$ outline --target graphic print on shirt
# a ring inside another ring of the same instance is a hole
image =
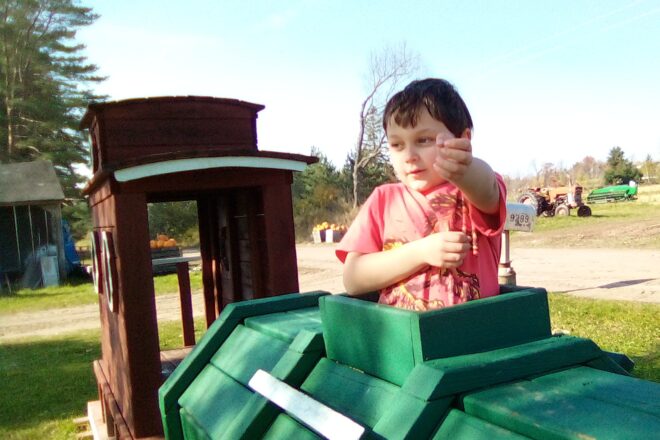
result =
[[[477,275],[464,272],[458,268],[449,268],[429,267],[424,270],[413,275],[389,287],[382,290],[380,302],[386,304],[408,309],[419,311],[431,310],[469,301],[479,298],[479,281]],[[469,219],[468,207],[461,196],[455,194],[437,193],[432,195],[419,204],[426,218],[426,227],[423,235],[450,230],[461,230],[467,234],[472,234],[473,243],[476,243],[476,232],[473,227],[468,227]],[[384,252],[401,246],[408,241],[394,236],[386,239],[383,244]],[[476,256],[476,245],[473,249]]]

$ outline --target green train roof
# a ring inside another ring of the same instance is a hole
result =
[[[547,296],[545,289],[526,288],[448,308],[422,313],[394,308],[365,300],[319,292],[288,295],[233,304],[226,308],[192,352],[188,355],[158,391],[165,434],[168,439],[204,439],[409,438],[450,439],[649,438],[660,432],[660,385],[631,377],[614,359],[587,338],[551,335]]]

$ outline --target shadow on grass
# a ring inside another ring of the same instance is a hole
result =
[[[578,289],[574,289],[558,291],[555,293],[566,293],[582,291],[597,288],[608,289],[626,287],[644,283],[656,280],[656,278],[648,278],[644,279],[624,280],[592,287],[587,287]]]
[[[98,340],[98,332],[87,332],[82,336],[25,342],[7,343],[0,346],[0,375],[2,382],[0,389],[0,399],[3,409],[0,413],[0,427],[10,432],[17,429],[28,428],[49,420],[72,418],[86,413],[86,401],[97,399],[97,390],[92,368],[92,361],[100,356],[100,348]]]
[[[614,288],[625,287],[643,283],[655,280],[654,278],[649,278],[645,279],[625,280],[611,283],[598,286],[598,288],[602,288],[609,289]]]
[[[635,377],[660,383],[660,345],[657,345],[654,350],[646,354],[638,356],[631,355],[630,357],[635,364],[632,374]]]

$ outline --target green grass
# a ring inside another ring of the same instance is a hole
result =
[[[646,203],[638,201],[629,201],[631,202],[607,203],[590,205],[592,212],[592,216],[588,217],[578,217],[576,213],[572,212],[570,216],[545,217],[538,217],[534,230],[536,232],[542,232],[576,227],[580,228],[584,226],[598,226],[603,224],[616,223],[625,223],[649,219],[658,219],[660,214],[660,204],[650,203]]]
[[[2,383],[0,387],[0,439],[70,439],[75,437],[74,419],[85,415],[87,401],[99,399],[91,363],[100,357],[99,330],[90,330],[67,336],[18,340],[0,345],[0,375]],[[182,346],[181,324],[177,322],[160,323],[159,334],[162,349],[178,348]],[[195,321],[197,339],[205,329],[203,318]]]
[[[89,304],[95,304],[98,300],[91,281],[74,280],[60,286],[37,289],[21,289],[10,295],[0,295],[0,316],[20,312],[45,310]],[[154,276],[154,288],[157,295],[178,293],[178,280],[176,274]],[[202,289],[202,277],[200,271],[190,272],[191,291],[198,291]]]
[[[3,383],[0,389],[0,400],[4,409],[0,412],[0,438],[9,439],[25,439],[48,438],[58,439],[71,438],[74,432],[73,419],[83,415],[87,401],[96,399],[96,385],[93,375],[91,363],[100,356],[99,330],[83,332],[63,338],[47,338],[4,344],[0,346],[0,375]]]
[[[51,287],[38,289],[21,289],[15,292],[11,295],[0,295],[0,316],[4,314],[11,314],[26,311],[34,311],[96,303],[98,301],[91,282],[82,282],[75,281],[55,287]]]
[[[178,279],[176,274],[170,274],[166,275],[154,276],[154,288],[157,296],[158,295],[178,292]],[[202,290],[202,275],[201,271],[191,271],[189,273],[191,288],[193,292]]]
[[[638,200],[609,203],[589,204],[593,215],[589,217],[577,217],[576,210],[572,210],[571,215],[564,217],[537,217],[533,233],[513,232],[512,236],[516,246],[567,247],[589,247],[596,248],[607,247],[611,248],[620,247],[625,248],[660,249],[660,185],[640,186]]]
[[[660,213],[660,204],[650,203],[646,203],[638,201],[631,201],[629,202],[609,203],[590,205],[592,212],[592,216],[588,217],[578,217],[573,211],[570,216],[545,217],[544,216],[538,217],[534,229],[535,232],[542,232],[576,227],[580,228],[585,225],[589,226],[606,224],[611,223],[626,223],[631,221],[643,220],[651,218],[657,220]]]
[[[516,232],[512,233],[512,241],[517,246],[558,247],[570,247],[660,249],[660,203],[650,202],[637,201],[589,205],[592,209],[592,217],[577,217],[573,212],[570,216],[560,217],[537,217],[532,233]]]
[[[553,331],[561,330],[566,331],[573,335],[593,339],[602,349],[625,354],[637,364],[634,371],[635,376],[660,383],[660,312],[660,304],[597,300],[573,297],[562,294],[550,294],[549,299]]]

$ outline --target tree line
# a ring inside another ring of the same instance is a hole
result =
[[[81,54],[84,46],[75,41],[76,31],[95,22],[97,17],[90,8],[78,6],[71,0],[4,0],[0,9],[0,136],[0,163],[23,162],[41,159],[51,161],[60,180],[67,201],[62,213],[70,222],[77,235],[84,229],[89,227],[89,214],[77,188],[85,181],[75,167],[87,165],[89,156],[84,134],[78,128],[84,110],[90,101],[103,99],[93,93],[89,87],[103,79],[96,74],[98,69]]]
[[[600,161],[589,155],[567,168],[561,164],[545,163],[539,167],[535,167],[535,171],[532,175],[517,177],[504,176],[509,193],[514,198],[528,188],[536,188],[579,185],[588,191],[604,186],[610,185],[627,184],[631,181],[641,184],[648,183],[660,183],[660,177],[658,173],[660,169],[660,163],[653,160],[650,154],[640,163],[635,164],[631,159],[626,158],[624,151],[620,146],[611,147],[606,161]]]
[[[70,222],[74,237],[78,239],[86,235],[91,228],[89,209],[80,195],[80,187],[84,180],[76,167],[89,164],[89,148],[85,134],[77,128],[87,105],[93,101],[102,101],[107,97],[95,95],[91,87],[103,80],[98,74],[98,67],[88,62],[82,52],[85,47],[75,41],[77,30],[93,24],[98,17],[91,8],[79,6],[75,0],[4,0],[0,10],[0,163],[21,162],[42,159],[52,161],[67,199],[62,215]],[[383,109],[388,97],[405,83],[419,74],[419,56],[403,45],[374,51],[369,59],[364,78],[365,94],[356,111],[356,139],[341,168],[335,167],[321,151],[312,147],[310,154],[319,157],[318,163],[295,175],[292,188],[296,228],[301,239],[307,238],[314,224],[322,222],[349,224],[358,208],[376,186],[396,179],[389,160],[385,134],[381,122]],[[639,180],[644,176],[657,176],[658,164],[648,157],[641,167],[636,167],[627,159],[620,147],[614,147],[605,163],[588,156],[569,168],[547,163],[538,168],[534,176],[522,178],[506,178],[510,193],[515,192],[517,188],[579,183],[588,188],[611,182]],[[186,236],[192,241],[196,227],[196,205],[190,201],[182,204],[164,204],[149,206],[151,229],[173,236]]]
[[[357,206],[361,204],[376,186],[386,182],[396,181],[393,171],[387,160],[386,155],[375,161],[362,173],[356,200],[352,197],[353,186],[350,154],[343,169],[337,169],[322,152],[312,147],[311,154],[320,158],[319,162],[308,167],[294,177],[293,189],[294,209],[297,236],[299,240],[308,240],[313,226],[323,221],[331,223],[349,224],[357,213],[357,208],[352,201],[357,200]],[[503,176],[506,184],[510,201],[514,200],[528,188],[581,185],[587,192],[606,185],[627,184],[632,180],[638,183],[658,183],[658,174],[660,163],[653,161],[650,155],[640,164],[634,164],[632,160],[628,159],[621,147],[616,146],[611,149],[606,161],[601,161],[589,156],[569,167],[546,162],[532,175],[520,177]]]

